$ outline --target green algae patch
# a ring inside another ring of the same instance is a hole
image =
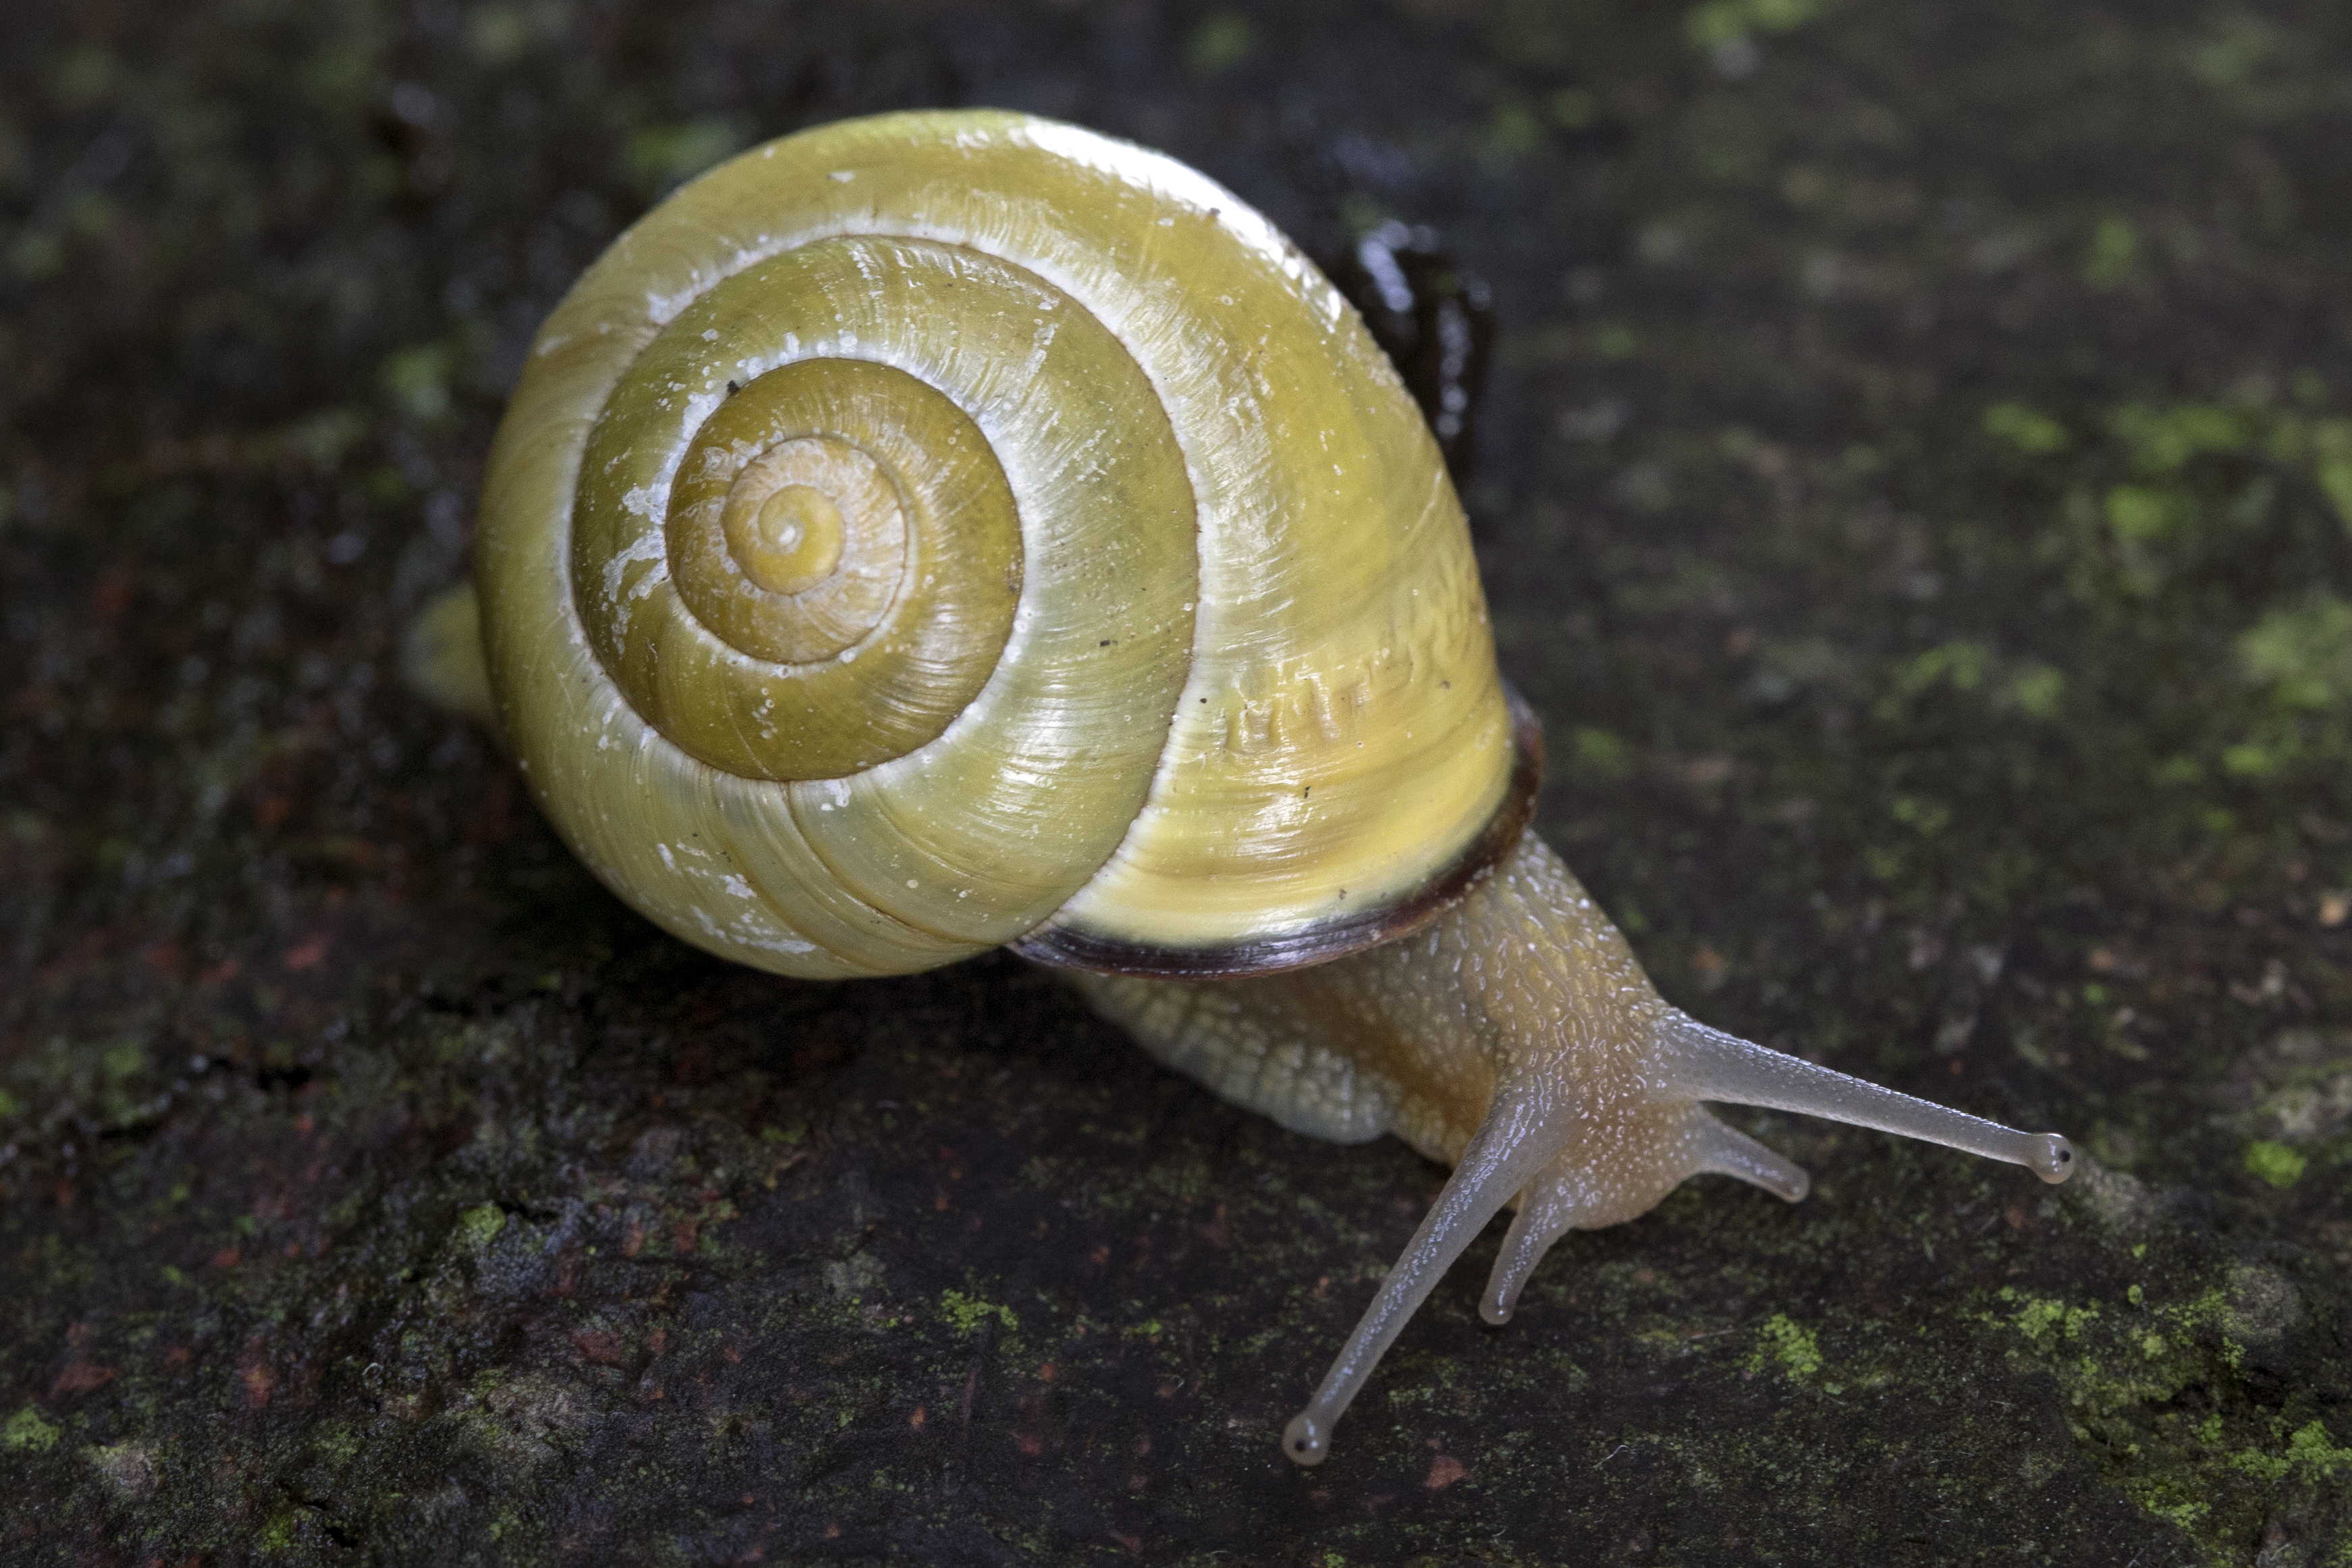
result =
[[[2324,1509],[2352,1458],[2293,1393],[2284,1406],[2249,1375],[2277,1355],[2310,1318],[2294,1284],[2274,1270],[2239,1263],[2204,1287],[2163,1301],[2149,1283],[2135,1281],[2118,1303],[2076,1302],[2011,1287],[1990,1293],[1981,1320],[2012,1332],[2011,1357],[2039,1364],[2055,1379],[2064,1396],[2075,1440],[2144,1512],[2189,1531],[2219,1561],[2228,1557],[2228,1543],[2270,1519],[2307,1517]]]
[[[2079,1340],[2088,1326],[2097,1322],[2101,1314],[2097,1303],[2074,1307],[2057,1300],[2030,1296],[2005,1287],[2000,1293],[2000,1300],[2018,1303],[2011,1324],[2039,1348],[2054,1348],[2059,1342]]]
[[[2242,1163],[2248,1171],[2274,1187],[2284,1188],[2294,1186],[2305,1172],[2308,1163],[2306,1156],[2284,1144],[2268,1140],[2258,1140],[2246,1146]]]
[[[2279,1481],[2299,1468],[2324,1474],[2352,1469],[2352,1450],[2335,1446],[2323,1421],[2315,1419],[2294,1431],[2282,1452],[2272,1454],[2250,1448],[2232,1456],[2227,1462],[2232,1468],[2266,1480]]]
[[[464,1250],[477,1252],[486,1249],[506,1227],[507,1216],[496,1203],[487,1203],[464,1210],[459,1217],[455,1234],[459,1248]]]
[[[28,1406],[17,1410],[0,1428],[0,1448],[16,1452],[45,1453],[55,1447],[59,1437],[59,1429],[44,1421],[34,1408]]]
[[[2250,683],[2269,689],[2274,699],[2290,707],[2317,710],[2335,708],[2352,697],[2352,603],[2321,589],[2295,602],[2272,609],[2237,639],[2236,651],[2241,669]]]
[[[1748,1370],[1755,1373],[1774,1365],[1791,1379],[1807,1380],[1818,1375],[1824,1363],[1814,1332],[1777,1312],[1759,1329],[1757,1347],[1748,1361]]]
[[[1006,1333],[1018,1332],[1018,1318],[1010,1307],[990,1302],[977,1296],[950,1289],[941,1292],[941,1311],[961,1333],[970,1334],[989,1320],[994,1319]]]
[[[2054,418],[2025,403],[2012,401],[1995,403],[1986,410],[1982,423],[1987,434],[2015,447],[2021,453],[2030,456],[2050,455],[2063,451],[2072,442],[2066,427]]]
[[[1684,14],[1683,35],[1694,47],[1712,52],[1748,41],[1753,34],[1778,35],[1792,31],[1821,16],[1824,8],[1820,0],[1703,0]]]
[[[283,1509],[272,1515],[262,1527],[255,1541],[256,1548],[264,1554],[274,1554],[292,1549],[297,1543],[298,1515],[292,1509]]]

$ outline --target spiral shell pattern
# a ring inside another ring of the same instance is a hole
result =
[[[1423,426],[1351,310],[1262,218],[1181,164],[1062,124],[984,112],[888,116],[804,133],[748,152],[685,188],[617,240],[543,327],[493,452],[476,570],[499,717],[549,816],[592,869],[648,915],[688,939],[767,968],[824,976],[911,971],[1043,931],[1121,949],[1215,952],[1369,909],[1457,862],[1507,795],[1513,745],[1462,517]]]

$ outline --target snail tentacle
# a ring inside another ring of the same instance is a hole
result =
[[[1675,1012],[1664,1019],[1658,1035],[1661,1051],[1675,1086],[1696,1099],[1795,1112],[1911,1137],[2026,1167],[2051,1185],[2066,1181],[2075,1165],[2072,1145],[2055,1133],[2030,1134],[1894,1091],[1748,1041]]]
[[[1517,1208],[1480,1302],[1480,1313],[1488,1323],[1499,1326],[1510,1319],[1525,1284],[1552,1246],[1572,1228],[1597,1228],[1617,1218],[1595,1186],[1587,1155],[1573,1141],[1520,1195]],[[1764,1145],[1718,1121],[1701,1105],[1677,1105],[1679,1125],[1660,1126],[1655,1137],[1664,1183],[1669,1187],[1692,1176],[1718,1173],[1744,1180],[1790,1202],[1801,1201],[1811,1188],[1808,1173]]]
[[[495,731],[495,701],[482,649],[478,598],[469,581],[438,592],[418,612],[404,638],[401,658],[404,677],[410,686],[442,709],[487,730]]]
[[[1725,1124],[1702,1109],[1694,1108],[1693,1118],[1702,1154],[1692,1174],[1719,1174],[1743,1180],[1790,1203],[1802,1201],[1810,1193],[1811,1178],[1807,1171],[1753,1138]]]
[[[1365,1384],[1375,1365],[1453,1262],[1551,1155],[1556,1113],[1541,1088],[1515,1086],[1498,1090],[1486,1120],[1473,1136],[1450,1177],[1330,1367],[1311,1401],[1286,1427],[1285,1451],[1300,1465],[1317,1465],[1326,1457],[1330,1430]]]
[[[1551,1247],[1577,1224],[1578,1217],[1589,1208],[1571,1174],[1548,1170],[1530,1182],[1523,1193],[1480,1301],[1481,1317],[1491,1325],[1500,1326],[1511,1318],[1523,1288]]]

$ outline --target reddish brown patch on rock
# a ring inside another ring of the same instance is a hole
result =
[[[89,1360],[77,1358],[62,1370],[53,1384],[48,1396],[49,1399],[54,1400],[65,1395],[82,1393],[103,1385],[119,1375],[119,1367],[101,1365]]]

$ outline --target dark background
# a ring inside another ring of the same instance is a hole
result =
[[[913,1562],[2336,1564],[2352,1562],[2352,16],[2336,0],[1388,0],[1360,5],[16,3],[0,24],[0,1519],[6,1563]],[[1475,1320],[1492,1237],[1440,1288],[1310,1474],[1276,1441],[1443,1176],[1401,1146],[1311,1144],[1158,1071],[1045,976],[1002,956],[890,984],[803,985],[729,967],[670,942],[605,896],[546,831],[492,747],[403,689],[397,641],[425,595],[462,577],[482,455],[529,334],[585,262],[678,179],[759,139],[871,110],[964,103],[1033,109],[1142,140],[1202,167],[1325,255],[1388,217],[1425,225],[1493,289],[1494,358],[1465,481],[1507,669],[1549,725],[1541,826],[1623,925],[1667,997],[1726,1028],[1978,1113],[2071,1134],[2095,1165],[2069,1186],[1871,1134],[1742,1113],[1818,1178],[1804,1206],[1702,1179],[1638,1223],[1563,1243],[1502,1332]]]

